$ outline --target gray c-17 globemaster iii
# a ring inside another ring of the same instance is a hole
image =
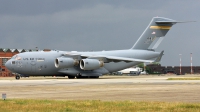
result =
[[[166,34],[174,24],[178,23],[178,21],[162,17],[154,17],[150,23],[142,34],[133,46],[132,48],[123,50],[100,51],[96,52],[84,52],[70,51],[72,52],[64,51],[54,51],[46,52],[42,51],[36,52],[27,52],[21,53],[14,55],[11,59],[6,62],[5,66],[11,71],[16,74],[16,79],[20,79],[20,77],[24,76],[28,77],[29,76],[68,76],[69,79],[80,78],[99,78],[99,76],[131,67],[144,62],[156,62],[160,61],[164,51],[160,52],[155,52],[155,50],[164,38]]]

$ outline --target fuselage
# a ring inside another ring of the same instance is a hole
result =
[[[60,70],[67,69],[71,70],[74,74],[79,72],[88,73],[93,73],[101,72],[98,74],[106,74],[106,73],[118,71],[126,68],[131,67],[140,63],[141,62],[123,62],[125,61],[112,62],[104,63],[104,66],[96,70],[91,70],[89,71],[80,69],[80,65],[78,65],[68,68],[64,68],[60,69],[55,67],[55,59],[64,55],[62,54],[70,53],[84,55],[89,55],[93,56],[97,55],[112,56],[122,57],[139,59],[143,59],[148,60],[153,59],[159,56],[159,52],[150,51],[146,50],[133,50],[130,49],[126,50],[118,50],[108,51],[88,52],[76,52],[58,51],[54,51],[46,52],[42,51],[36,52],[28,52],[20,53],[14,56],[8,61],[7,60],[6,66],[9,70],[15,73],[21,74],[25,76],[44,76],[63,75],[69,75],[67,71],[67,73],[60,72]]]

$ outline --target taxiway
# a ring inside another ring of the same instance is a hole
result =
[[[158,101],[193,102],[200,102],[200,93],[199,95],[200,87],[200,80],[167,80],[168,78],[175,77],[200,77],[200,76],[196,75],[186,75],[182,76],[170,75],[165,76],[104,76],[99,79],[70,79],[59,77],[37,77],[23,78],[19,80],[15,80],[14,77],[10,78],[0,78],[0,93],[6,93],[8,99],[16,98],[25,99],[23,98],[32,99],[47,99],[68,100],[122,100],[145,101]]]

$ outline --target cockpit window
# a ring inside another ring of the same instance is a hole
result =
[[[15,55],[10,59],[21,60],[21,57],[17,55]]]
[[[21,60],[21,57],[18,56],[14,59],[18,60]]]
[[[12,61],[12,64],[15,64],[15,61]]]
[[[21,57],[17,55],[16,54],[15,60],[21,60]]]

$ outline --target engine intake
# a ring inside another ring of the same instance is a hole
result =
[[[58,68],[68,68],[78,64],[78,60],[76,60],[71,58],[67,58],[59,57],[61,58],[56,58],[55,61],[55,67]]]
[[[105,62],[101,61],[94,59],[82,59],[80,63],[80,68],[83,70],[92,70],[97,69],[104,66],[104,63]]]

